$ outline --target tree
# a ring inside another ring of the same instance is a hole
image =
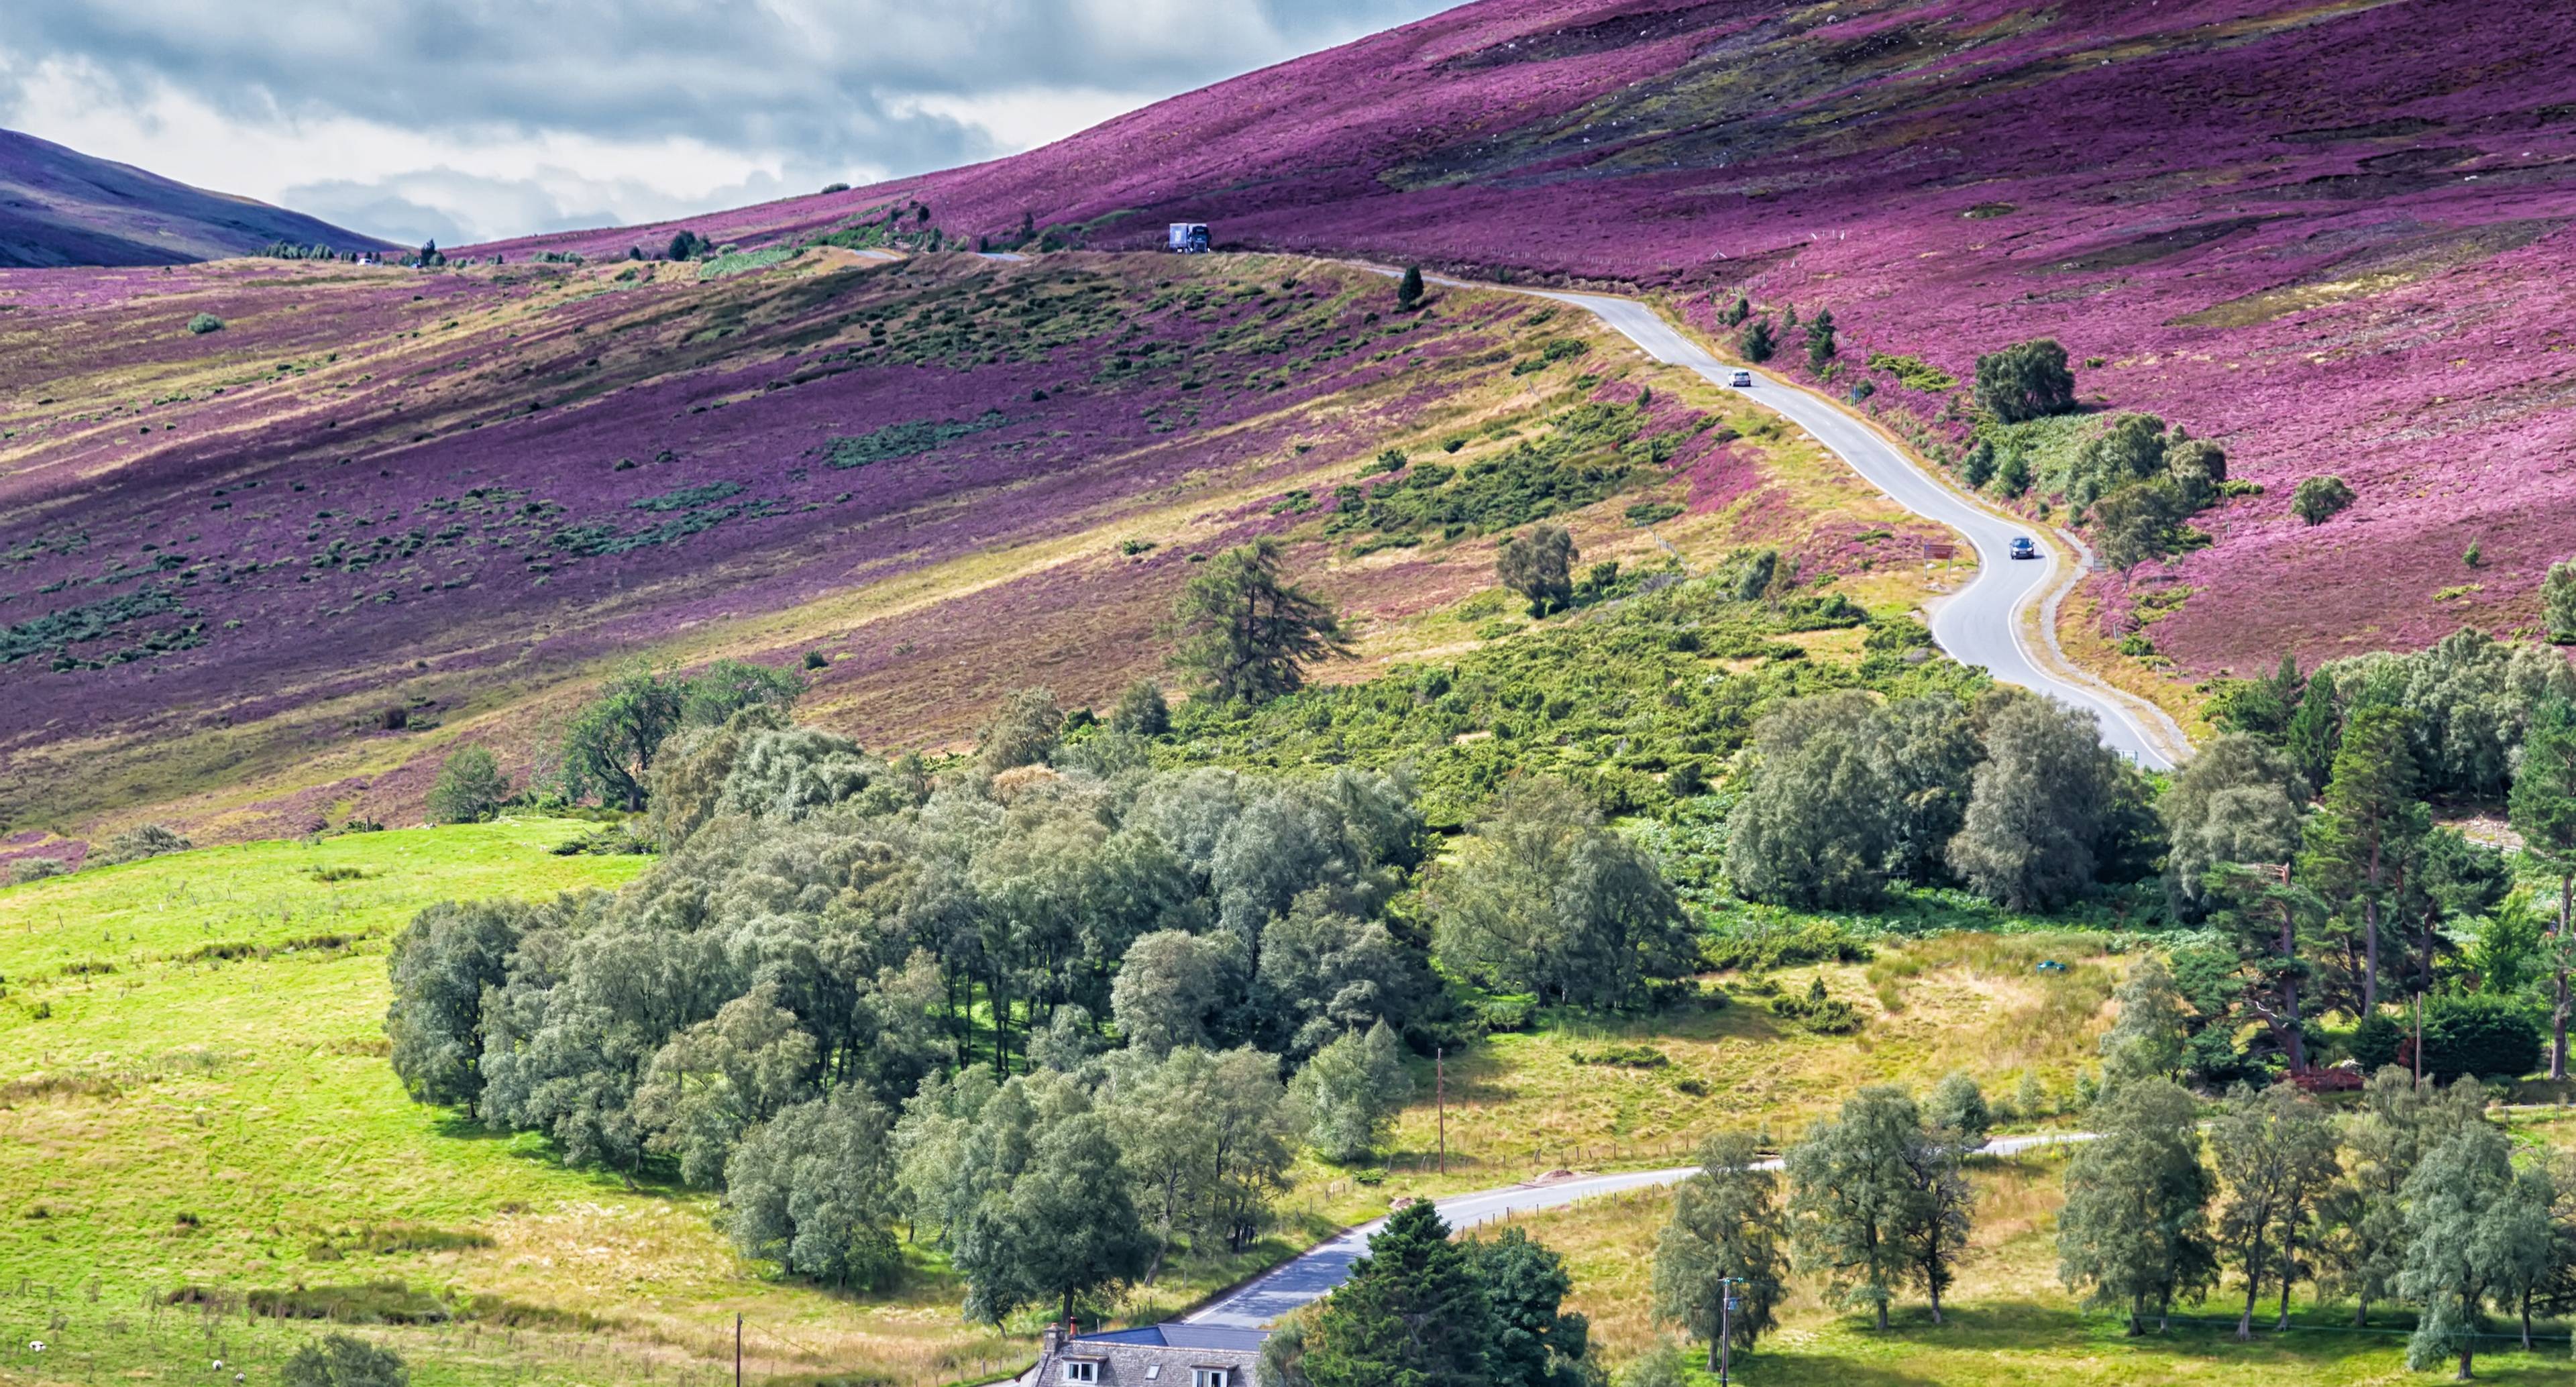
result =
[[[2299,863],[2299,873],[2349,920],[2359,916],[2361,951],[2358,1010],[2365,1015],[2378,1010],[2384,911],[2401,884],[2410,855],[2429,828],[2429,808],[2415,796],[2416,768],[2408,737],[2413,714],[2401,708],[2376,704],[2354,711],[2343,734],[2319,809],[2306,823],[2306,846]]]
[[[1308,1140],[1323,1159],[1343,1163],[1360,1160],[1373,1152],[1391,1130],[1395,1115],[1413,1091],[1412,1079],[1403,1067],[1399,1043],[1382,1020],[1364,1033],[1350,1032],[1323,1048],[1299,1070],[1291,1084],[1291,1096],[1304,1116]]]
[[[426,806],[432,822],[451,824],[482,822],[494,816],[511,795],[510,786],[489,749],[471,744],[447,756],[427,797]]]
[[[780,986],[770,981],[724,1004],[713,1017],[674,1034],[653,1056],[629,1107],[638,1125],[647,1132],[646,1148],[679,1159],[684,1183],[713,1186],[725,1174],[727,1158],[747,1130],[767,1121],[806,1095],[817,1068],[818,1047],[793,1014],[779,1006]]]
[[[1697,966],[1693,930],[1658,866],[1642,849],[1602,824],[1598,813],[1575,789],[1552,777],[1528,776],[1509,781],[1475,826],[1475,833],[1434,881],[1435,948],[1452,965],[1481,972],[1507,989],[1534,991],[1543,998],[1576,1005],[1613,1006],[1638,1002],[1648,981],[1684,976]]]
[[[2333,1132],[2321,1111],[2292,1085],[2281,1083],[2259,1092],[2241,1084],[2232,1094],[2208,1138],[2225,1193],[2218,1221],[2219,1242],[2245,1282],[2246,1297],[2236,1334],[2241,1341],[2251,1338],[2253,1310],[2267,1275],[2278,1275],[2282,1283],[2282,1324],[2286,1324],[2290,1285],[2300,1276],[2299,1243],[2314,1221],[2319,1193],[2338,1172]]]
[[[1977,404],[2002,423],[2011,424],[2075,409],[2075,384],[2064,348],[2051,339],[2039,339],[2015,344],[1995,353],[1981,355],[1976,361],[1973,394]]]
[[[1497,1334],[1492,1306],[1463,1249],[1450,1240],[1448,1227],[1427,1199],[1397,1210],[1371,1239],[1369,1255],[1353,1264],[1348,1280],[1325,1300],[1304,1334],[1303,1373],[1312,1387],[1488,1387],[1492,1382],[1490,1356]]]
[[[2576,923],[2576,702],[2550,697],[2535,710],[2524,736],[2522,761],[2511,788],[2508,810],[2512,827],[2522,836],[2525,851],[2559,880],[2558,907],[2552,933],[2562,946],[2576,936],[2570,925]],[[2564,1080],[2568,1071],[2568,1032],[2571,1007],[2569,973],[2563,963],[2552,968],[2550,1078]]]
[[[1909,1238],[1921,1217],[1913,1176],[1905,1164],[1922,1126],[1916,1106],[1900,1087],[1872,1084],[1845,1102],[1837,1119],[1812,1123],[1805,1138],[1785,1152],[1795,1244],[1802,1269],[1825,1278],[1833,1298],[1845,1306],[1870,1306],[1880,1330],[1888,1327],[1888,1303],[1916,1266]]]
[[[2311,677],[2284,731],[2284,749],[2304,783],[2311,788],[2326,785],[2342,736],[2341,716],[2330,680]]]
[[[747,708],[773,708],[783,713],[791,710],[810,685],[801,671],[773,668],[731,659],[719,659],[681,685],[681,723],[689,727],[719,727]]]
[[[2340,476],[2324,475],[2302,479],[2296,486],[2291,502],[2291,511],[2310,526],[2318,525],[2352,505],[2357,498],[2351,487]]]
[[[1241,972],[1236,940],[1226,935],[1197,936],[1181,930],[1162,930],[1142,935],[1127,950],[1112,988],[1113,1015],[1125,1040],[1141,1052],[1158,1058],[1179,1046],[1199,1046],[1206,1042],[1206,1023],[1225,996],[1227,980]]]
[[[1574,1284],[1561,1256],[1514,1227],[1493,1238],[1471,1240],[1464,1245],[1470,1274],[1483,1292],[1491,1310],[1494,1336],[1486,1354],[1490,1382],[1496,1387],[1588,1387],[1589,1318],[1561,1307]]]
[[[2534,1239],[2530,1209],[2518,1195],[2508,1140],[2502,1132],[2481,1120],[2430,1146],[2404,1186],[2408,1248],[2399,1284],[2402,1294],[2425,1307],[2408,1345],[2408,1368],[2422,1371],[2455,1354],[2458,1381],[2472,1378],[2475,1337],[2482,1330],[2489,1301],[2510,1289],[2525,1272],[2536,1242],[2545,1245],[2545,1225]]]
[[[1542,617],[1567,606],[1573,596],[1572,566],[1580,557],[1569,532],[1561,525],[1544,522],[1525,534],[1508,538],[1498,551],[1497,572],[1502,585],[1526,599],[1533,616]]]
[[[727,1229],[743,1255],[768,1260],[832,1286],[864,1290],[880,1289],[899,1271],[903,1259],[892,1230],[896,1191],[889,1113],[857,1086],[843,1086],[830,1096],[785,1109],[746,1135],[725,1164]]]
[[[1934,1089],[1924,1104],[1925,1119],[1931,1131],[1957,1146],[1962,1154],[1974,1154],[1985,1145],[1993,1124],[1993,1113],[1979,1087],[1969,1075],[1955,1072],[1945,1077]]]
[[[1109,720],[1111,731],[1121,734],[1149,738],[1163,735],[1170,730],[1170,710],[1161,684],[1149,679],[1140,679],[1123,693]]]
[[[1397,294],[1397,305],[1400,312],[1412,313],[1421,306],[1425,293],[1424,278],[1418,265],[1407,267],[1400,281]]]
[[[1972,1139],[1964,1129],[1918,1122],[1903,1148],[1902,1165],[1913,1207],[1900,1232],[1909,1254],[1911,1279],[1926,1289],[1933,1323],[1941,1323],[1941,1298],[1955,1280],[1957,1262],[1965,1250],[1971,1226],[1974,1197],[1961,1165],[1966,1154],[1982,1142],[1982,1133]],[[1971,1082],[1965,1095],[1953,1090],[1946,1100],[1955,1115],[1974,1122],[1981,1119],[1984,1107]]]
[[[2007,697],[1987,722],[1987,760],[1977,768],[1962,828],[1947,848],[1950,863],[1974,890],[2014,911],[2051,909],[2067,903],[2092,885],[2097,870],[2119,846],[2111,839],[2126,797],[2135,797],[2135,771],[2101,743],[2094,715],[2024,694]]]
[[[637,667],[610,679],[597,697],[577,712],[565,733],[561,757],[563,787],[567,795],[578,800],[594,793],[636,812],[644,807],[652,764],[663,743],[680,725],[686,689],[673,675]]]
[[[1044,688],[1026,688],[1013,691],[978,735],[977,769],[987,776],[1024,766],[1043,764],[1059,743],[1066,717],[1052,692]]]
[[[2216,1276],[2216,1253],[2208,1233],[2206,1209],[2214,1185],[2201,1156],[2195,1106],[2189,1094],[2167,1079],[2149,1076],[2120,1085],[2095,1109],[2100,1138],[2076,1147],[2065,1174],[2066,1201],[2059,1218],[2060,1279],[2071,1290],[2083,1291],[2088,1308],[2123,1308],[2130,1336],[2140,1335],[2150,1311],[2164,1324],[2176,1299],[2202,1295]]]
[[[1172,627],[1179,641],[1172,663],[1199,676],[1220,700],[1256,703],[1302,688],[1306,663],[1351,653],[1336,615],[1325,601],[1283,580],[1284,551],[1276,539],[1265,537],[1217,555],[1185,588],[1176,605]]]
[[[2166,884],[2176,903],[2195,913],[2209,904],[2208,873],[2224,863],[2290,863],[2299,845],[2299,821],[2304,788],[2288,758],[2257,738],[2232,731],[2209,742],[2182,768],[2156,806],[2167,832]]]
[[[1221,1239],[1229,1251],[1241,1252],[1266,1224],[1273,1198],[1288,1186],[1286,1171],[1293,1161],[1295,1126],[1276,1057],[1245,1047],[1221,1054],[1195,1048],[1176,1049],[1158,1061],[1134,1050],[1119,1052],[1108,1061],[1109,1085],[1104,1102],[1119,1131],[1125,1169],[1134,1183],[1141,1214],[1157,1242],[1156,1254],[1143,1279],[1153,1282],[1178,1233],[1192,1232],[1203,1249]]]
[[[1731,328],[1741,325],[1751,314],[1752,309],[1748,298],[1741,295],[1723,309],[1719,316],[1722,325]]]
[[[1721,1327],[1732,1331],[1734,1348],[1748,1352],[1776,1323],[1776,1308],[1786,1294],[1788,1229],[1778,1202],[1776,1175],[1763,1167],[1754,1136],[1744,1132],[1722,1132],[1703,1140],[1697,1154],[1701,1170],[1676,1186],[1672,1214],[1658,1236],[1653,1263],[1654,1314],[1658,1320],[1678,1323],[1691,1335],[1708,1343],[1709,1367],[1717,1368]],[[1739,1302],[1731,1317],[1721,1313],[1724,1295],[1735,1294]]]
[[[1864,749],[1864,730],[1877,706],[1866,693],[1848,691],[1788,702],[1755,724],[1754,770],[1744,797],[1730,818],[1725,870],[1736,890],[1749,899],[1809,909],[1868,907],[1884,897],[1886,865],[1895,834],[1891,788]]]
[[[2330,1286],[2356,1301],[2356,1325],[2366,1325],[2372,1303],[2398,1300],[2409,1240],[2404,1189],[2425,1151],[2459,1131],[2483,1121],[2484,1095],[2475,1082],[2465,1080],[2445,1090],[2418,1084],[2410,1072],[2392,1065],[2380,1068],[2365,1084],[2359,1107],[2345,1120],[2342,1133],[2351,1183],[2338,1211],[2338,1235],[2330,1247]]]
[[[2576,561],[2553,563],[2547,572],[2542,588],[2543,613],[2550,640],[2558,644],[2576,643]]]
[[[988,1195],[970,1217],[952,1260],[968,1280],[967,1316],[996,1324],[1023,1304],[1054,1305],[1059,1322],[1072,1319],[1078,1300],[1118,1289],[1138,1279],[1150,1264],[1153,1242],[1142,1226],[1123,1172],[1118,1146],[1106,1116],[1085,1107],[1037,1124],[1026,1165],[1005,1187]]]
[[[284,1365],[280,1374],[285,1387],[408,1387],[409,1373],[399,1353],[345,1333],[335,1332],[300,1346]]]
[[[2177,524],[2190,513],[2174,483],[2162,478],[2151,481],[2129,483],[2113,489],[2091,504],[2097,539],[2097,551],[2104,562],[2124,575],[2138,565],[2172,550]]]
[[[483,1089],[482,1061],[486,1046],[484,1007],[486,998],[507,983],[509,958],[535,920],[536,908],[515,900],[437,903],[419,912],[394,940],[388,965],[394,997],[385,1018],[392,1067],[414,1101],[464,1107],[475,1105]]]
[[[1770,318],[1764,316],[1752,320],[1744,329],[1739,338],[1739,352],[1748,361],[1757,365],[1767,362],[1775,353],[1777,344]]]
[[[1806,353],[1811,370],[1822,373],[1837,354],[1837,329],[1830,308],[1819,308],[1809,323],[1806,334]]]

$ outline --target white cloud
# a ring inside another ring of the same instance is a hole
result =
[[[192,183],[281,203],[397,240],[438,233],[484,239],[574,225],[678,216],[821,186],[921,171],[1043,144],[1162,97],[1443,8],[1439,0],[838,0],[467,0],[435,8],[328,0],[269,0],[247,24],[236,0],[8,0],[10,25],[0,32],[0,124]]]

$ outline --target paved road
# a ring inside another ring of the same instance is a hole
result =
[[[2037,691],[2097,716],[2105,743],[2151,769],[2169,769],[2173,763],[2165,748],[2181,745],[2179,729],[2148,730],[2140,712],[2093,687],[2056,676],[2034,658],[2025,644],[2018,614],[2047,590],[2060,564],[2076,562],[2074,555],[2058,554],[2052,536],[1983,510],[1924,472],[1866,424],[1825,398],[1757,373],[1743,393],[1798,424],[1901,506],[1967,536],[1979,556],[1979,573],[1969,586],[1941,603],[1933,617],[1933,638],[1961,663],[1984,666],[1997,680]],[[1637,301],[1590,294],[1531,291],[1592,312],[1661,362],[1690,368],[1722,387],[1730,388],[1734,370],[1671,327],[1650,307]],[[2038,561],[2009,559],[2009,542],[2022,534],[2032,538],[2044,556]]]
[[[1219,1301],[1185,1317],[1184,1322],[1252,1328],[1266,1326],[1300,1306],[1323,1297],[1348,1277],[1352,1263],[1366,1254],[1368,1239],[1385,1225],[1381,1220],[1347,1231]],[[1516,1186],[1441,1199],[1435,1204],[1447,1223],[1461,1229],[1519,1214],[1568,1206],[1586,1199],[1638,1189],[1670,1186],[1698,1172],[1697,1166],[1576,1178],[1553,1183]],[[1982,1149],[1986,1154],[2009,1155],[2044,1146],[2092,1140],[2091,1133],[2061,1133],[1995,1138]],[[1763,1168],[1778,1169],[1779,1160],[1763,1162]]]

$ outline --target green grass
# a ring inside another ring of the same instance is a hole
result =
[[[731,1372],[733,1315],[744,1314],[750,1379],[941,1384],[1025,1358],[1033,1324],[1006,1335],[958,1321],[959,1285],[937,1256],[911,1248],[902,1285],[874,1300],[827,1293],[738,1258],[714,1223],[714,1197],[564,1168],[536,1136],[501,1136],[406,1098],[384,1057],[385,951],[414,911],[439,899],[619,886],[648,859],[555,855],[547,850],[596,826],[570,820],[532,820],[212,848],[0,890],[0,1364],[0,1383],[92,1381],[106,1375],[224,1383],[236,1369],[261,1382],[323,1324],[256,1313],[281,1302],[350,1318],[409,1357],[419,1383],[661,1381],[712,1386]],[[1185,1259],[1129,1308],[1152,1318],[1278,1259],[1325,1230],[1310,1214],[1240,1258]]]

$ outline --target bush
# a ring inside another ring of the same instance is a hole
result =
[[[1761,927],[1738,933],[1715,934],[1702,941],[1702,953],[1708,968],[1719,971],[1764,972],[1775,968],[1822,962],[1864,963],[1874,957],[1871,947],[1834,920],[1817,919],[1789,929]]]
[[[28,883],[66,874],[71,870],[69,864],[61,859],[40,856],[20,858],[8,863],[8,883],[14,885]]]
[[[2294,490],[2291,510],[2310,526],[2320,524],[2350,506],[2356,498],[2355,493],[2339,476],[2326,475],[2303,479]]]
[[[407,1387],[409,1375],[400,1354],[344,1333],[334,1333],[303,1345],[285,1364],[280,1375],[286,1387]]]
[[[1850,1002],[1831,997],[1828,993],[1821,976],[1813,981],[1805,995],[1786,994],[1775,998],[1769,1003],[1774,1014],[1816,1034],[1835,1035],[1848,1034],[1860,1028],[1861,1020]]]
[[[2357,1025],[2347,1044],[2347,1049],[2364,1074],[2375,1074],[2379,1069],[2397,1063],[2402,1048],[2410,1038],[2407,1028],[2383,1012],[2375,1012]]]
[[[188,838],[160,824],[147,824],[139,828],[115,835],[110,839],[106,852],[98,858],[100,865],[116,865],[189,850],[194,846]]]
[[[489,750],[479,746],[465,746],[447,757],[425,802],[430,819],[435,823],[452,824],[480,822],[492,817],[510,796],[510,787]]]
[[[2511,999],[2483,994],[2442,996],[2425,1003],[2423,1018],[2424,1069],[2427,1077],[2446,1084],[2459,1076],[2517,1078],[2537,1067],[2541,1052],[2540,1030],[2527,1010]]]
[[[187,325],[188,331],[193,334],[202,335],[223,330],[226,325],[224,320],[210,313],[201,313],[192,316]]]
[[[2549,569],[2542,588],[2544,615],[2550,640],[2559,644],[2576,643],[2576,562],[2555,563]]]
[[[1622,1068],[1657,1069],[1668,1067],[1672,1061],[1664,1051],[1648,1045],[1613,1045],[1597,1051],[1572,1050],[1569,1056],[1576,1065]]]
[[[1977,403],[1998,420],[2009,425],[2075,409],[2075,384],[2064,348],[2052,339],[2038,339],[2012,345],[2000,351],[1977,358],[1973,391]]]

